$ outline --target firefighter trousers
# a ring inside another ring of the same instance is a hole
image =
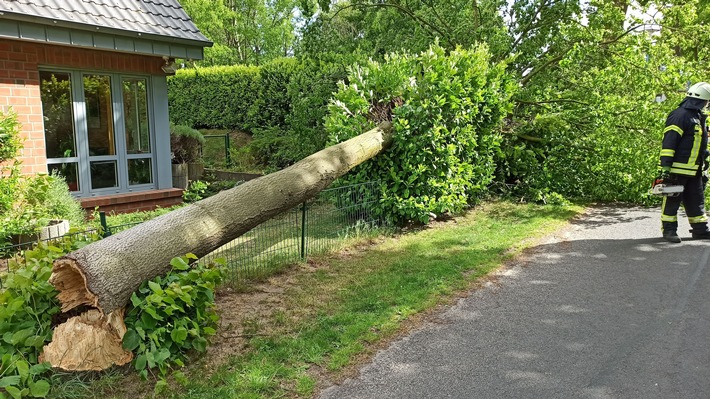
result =
[[[704,184],[702,176],[693,176],[673,175],[677,180],[678,184],[684,185],[684,190],[679,196],[673,197],[663,197],[661,221],[663,231],[676,231],[678,226],[677,214],[679,208],[682,203],[691,226],[694,232],[704,232],[708,230],[707,224],[708,219],[705,213],[704,202]]]

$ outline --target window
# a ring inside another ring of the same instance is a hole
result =
[[[49,172],[56,171],[65,177],[70,188],[77,196],[88,196],[144,190],[155,188],[154,157],[154,135],[152,135],[149,84],[148,78],[76,71],[40,71],[40,86],[44,120],[46,152]]]

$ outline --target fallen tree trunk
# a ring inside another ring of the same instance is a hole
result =
[[[385,122],[376,128],[347,141],[327,148],[304,159],[285,169],[245,183],[241,185],[86,246],[55,261],[50,281],[59,291],[58,297],[64,312],[84,304],[100,310],[106,324],[114,311],[120,311],[128,302],[132,293],[144,282],[169,271],[171,258],[189,253],[202,257],[240,236],[261,223],[313,197],[351,169],[378,154],[389,146],[392,140],[391,123]],[[81,339],[70,331],[64,331],[59,336],[56,329],[52,342]],[[67,353],[46,353],[45,358],[55,366],[61,366],[49,359],[63,358]],[[50,345],[44,351],[65,350],[69,344]],[[64,366],[74,364],[78,361],[64,361],[61,368],[72,369]],[[99,359],[103,365],[106,359]],[[89,356],[84,353],[76,356]],[[119,317],[122,323],[122,311]]]

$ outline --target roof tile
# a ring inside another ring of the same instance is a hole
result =
[[[77,23],[93,27],[107,27],[129,32],[131,37],[136,33],[140,33],[205,42],[209,41],[194,24],[184,10],[176,0],[0,0],[0,11],[32,16],[65,22]]]

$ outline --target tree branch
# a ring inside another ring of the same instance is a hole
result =
[[[444,39],[447,44],[452,44],[448,34],[440,30],[439,28],[418,16],[408,9],[399,5],[387,3],[377,4],[370,4],[359,3],[355,4],[349,4],[338,9],[329,19],[333,19],[342,11],[352,8],[393,8],[408,16],[415,21],[419,22],[420,26],[429,28],[428,30],[430,34],[434,32],[438,34],[440,38]]]

